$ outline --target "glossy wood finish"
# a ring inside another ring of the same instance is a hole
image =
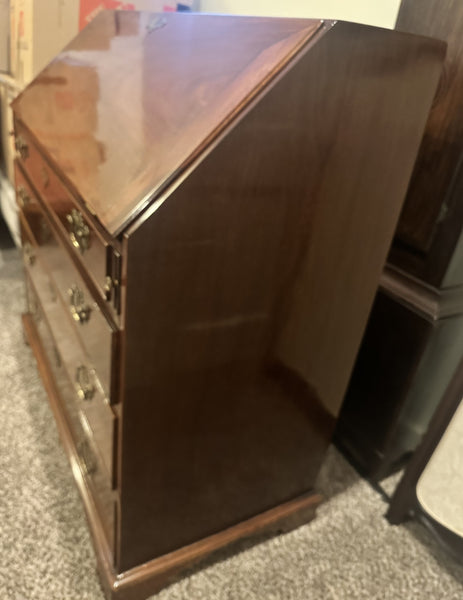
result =
[[[222,559],[224,549],[239,551],[243,546],[243,542],[260,541],[273,534],[287,532],[311,521],[315,516],[315,511],[322,499],[320,495],[311,493],[278,506],[216,534],[123,573],[115,576],[109,573],[103,582],[108,597],[112,600],[135,600],[156,593],[192,569],[207,560],[208,563],[220,556],[217,552],[222,551]]]
[[[64,447],[70,458],[73,469],[73,474],[85,496],[84,503],[91,502],[91,521],[97,522],[100,532],[100,553],[103,547],[112,548],[114,544],[115,526],[115,495],[112,489],[94,437],[76,401],[73,387],[61,360],[56,341],[51,332],[50,323],[47,319],[47,313],[42,306],[36,289],[30,278],[26,275],[26,287],[30,312],[22,317],[26,338],[32,349],[37,360],[39,371],[46,389]]]
[[[450,262],[456,250],[461,256],[461,248],[457,248],[463,225],[463,203],[461,199],[463,188],[462,153],[463,149],[463,119],[461,108],[463,97],[463,4],[458,0],[403,0],[396,24],[398,30],[445,40],[448,44],[447,55],[441,80],[427,124],[419,155],[398,227],[396,239],[389,261],[434,286],[440,286],[447,276],[446,286],[463,283],[463,269],[448,274]]]
[[[117,374],[113,372],[116,361],[116,341],[117,335],[101,312],[97,303],[93,301],[92,295],[54,231],[50,220],[26,177],[20,167],[16,164],[15,173],[18,200],[21,206],[22,213],[28,224],[40,255],[50,274],[50,285],[71,318],[74,330],[90,360],[92,368],[96,369],[96,375],[109,402],[112,396],[117,397],[114,390]],[[76,303],[76,295],[81,296]],[[111,395],[111,385],[114,391]]]
[[[55,257],[61,266],[69,256],[109,324],[120,328],[120,343],[111,360],[116,393],[111,411],[117,433],[114,538],[105,533],[101,551],[96,542],[107,597],[135,599],[158,589],[193,561],[249,534],[257,534],[284,522],[302,522],[312,515],[314,483],[330,439],[403,199],[443,59],[444,47],[438,42],[352,24],[291,20],[176,15],[163,19],[142,14],[100,16],[21,96],[15,106],[17,122],[90,225],[115,252],[109,269],[120,285],[120,320],[113,320],[87,266],[65,238],[59,217],[49,221],[62,244]],[[21,163],[46,216],[59,214],[53,194],[42,188],[28,165],[40,162],[23,156]],[[72,346],[76,331],[66,311],[71,333],[57,336]],[[75,107],[70,100],[81,102],[80,124],[69,120]],[[98,36],[103,47],[97,53],[92,45]],[[40,287],[37,294],[42,303],[47,289]],[[143,53],[131,53],[143,40]],[[77,125],[87,128],[80,139]]]
[[[32,251],[26,250],[25,255],[25,264],[28,275],[33,283],[38,297],[42,313],[46,314],[49,329],[54,340],[55,347],[53,357],[56,363],[62,365],[71,383],[73,403],[87,424],[86,428],[90,433],[101,455],[106,471],[108,481],[114,482],[115,476],[114,456],[115,452],[116,419],[107,403],[91,364],[83,351],[72,325],[58,299],[57,292],[50,274],[41,259],[41,254],[35,243],[34,237],[23,217],[20,221],[23,244],[32,245]],[[92,397],[87,399],[78,398],[76,391],[77,384],[76,377],[78,370],[83,368],[87,370],[90,379],[89,383],[93,389]]]
[[[296,61],[272,88],[183,180],[128,231],[124,251],[126,262],[125,335],[122,345],[123,397],[129,399],[122,405],[121,506],[121,544],[119,568],[124,569],[179,547],[310,489],[330,439],[400,208],[431,99],[430,80],[436,86],[443,46],[427,46],[431,69],[416,69],[424,48],[415,38],[339,23]],[[139,459],[148,454],[152,457],[149,470]],[[129,496],[134,488],[139,490],[136,505]],[[365,77],[365,73],[381,73],[381,77]],[[150,538],[148,531],[156,531],[156,541]]]
[[[108,598],[112,600],[133,600],[154,594],[202,561],[213,559],[218,551],[232,547],[239,551],[241,542],[248,540],[258,541],[271,534],[287,532],[315,518],[315,511],[322,499],[320,495],[312,493],[293,500],[191,545],[122,573],[117,573],[114,568],[113,557],[115,519],[117,507],[115,495],[111,492],[99,466],[98,453],[82,422],[73,397],[73,392],[61,361],[56,359],[57,349],[46,320],[46,313],[43,309],[31,281],[26,276],[26,288],[30,313],[23,315],[23,324],[26,338],[37,360],[39,371],[46,389],[64,447],[73,468],[73,473],[82,496],[97,557],[103,587]]]
[[[34,80],[34,85],[14,102],[14,111],[40,140],[44,148],[91,210],[111,234],[117,233],[128,223],[133,214],[144,207],[148,199],[157,194],[167,182],[173,180],[208,144],[239,111],[320,27],[320,22],[298,19],[261,19],[258,23],[249,18],[187,15],[105,11]],[[99,45],[98,51],[93,50],[96,39]]]
[[[97,458],[93,458],[93,466],[90,471],[81,454],[82,443],[87,444],[87,458],[92,455],[91,442],[80,425],[76,430],[76,414],[72,404],[65,401],[73,395],[67,377],[54,358],[54,344],[46,325],[38,329],[37,325],[44,322],[43,313],[37,315],[39,302],[30,282],[26,279],[29,301],[34,309],[35,316],[27,313],[23,315],[23,325],[26,339],[32,350],[37,361],[38,369],[48,396],[49,402],[53,412],[62,444],[71,463],[73,475],[82,497],[93,536],[98,552],[97,558],[101,564],[106,564],[112,560],[111,548],[114,542],[114,534],[115,498],[106,481],[101,479]]]
[[[32,136],[24,125],[16,122],[16,140],[21,140],[21,148],[17,160],[34,184],[36,194],[46,197],[50,216],[57,225],[62,238],[66,241],[75,261],[81,264],[85,272],[92,281],[102,297],[106,298],[105,288],[106,276],[111,274],[110,265],[111,255],[114,250],[92,223],[91,219],[85,217],[72,195],[40,152]],[[76,231],[75,226],[69,221],[72,216],[82,219],[81,228],[85,231],[85,235],[75,235]]]

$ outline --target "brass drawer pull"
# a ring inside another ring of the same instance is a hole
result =
[[[79,249],[82,254],[90,247],[90,230],[85,221],[82,214],[77,209],[72,209],[72,211],[66,215],[66,219],[69,225],[69,235],[71,242],[75,248]]]
[[[113,287],[113,281],[111,277],[110,276],[106,276],[105,278],[105,282],[104,286],[105,296],[106,300],[110,300]]]
[[[77,447],[81,465],[85,474],[90,476],[96,473],[97,469],[97,464],[89,445],[88,441],[81,441]]]
[[[68,294],[70,298],[70,309],[74,320],[83,324],[89,321],[92,309],[89,305],[85,303],[85,299],[83,291],[76,285],[74,283],[68,291]]]
[[[105,298],[107,301],[111,300],[111,297],[113,293],[119,285],[119,281],[116,279],[114,279],[110,276],[106,276],[105,279],[104,289],[105,293]]]
[[[29,156],[29,148],[27,143],[25,139],[20,135],[18,135],[15,139],[15,146],[16,150],[21,158],[25,161]]]
[[[95,387],[91,381],[91,374],[88,368],[84,365],[77,366],[75,379],[76,381],[76,392],[80,400],[84,400],[88,401],[92,399],[95,393]]]
[[[30,266],[34,265],[36,260],[36,256],[35,251],[32,245],[28,242],[24,242],[23,247],[23,254],[25,262]]]
[[[29,203],[30,203],[31,199],[25,187],[21,185],[20,184],[17,188],[17,197],[18,205],[22,208],[26,207]]]

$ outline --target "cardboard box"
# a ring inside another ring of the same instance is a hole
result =
[[[44,67],[77,33],[78,11],[78,3],[74,0],[10,0],[10,47],[11,73],[18,82],[24,85],[30,82]]]
[[[9,4],[9,0],[0,0],[0,72],[9,72],[10,67],[9,54],[9,13],[10,9]]]
[[[19,82],[26,86],[48,63],[64,47],[103,9],[145,10],[157,12],[176,10],[177,3],[171,0],[134,0],[128,1],[106,0],[10,0],[10,47],[11,73]]]

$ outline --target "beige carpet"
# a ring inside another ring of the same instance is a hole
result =
[[[171,586],[158,595],[159,600],[337,600],[343,599],[388,600],[461,600],[463,596],[463,570],[435,546],[420,525],[391,527],[383,517],[386,507],[380,496],[362,481],[334,449],[330,449],[319,479],[319,489],[325,493],[327,499],[313,522],[293,532],[267,541],[210,566]],[[104,600],[95,569],[95,561],[82,507],[67,464],[30,350],[24,345],[20,324],[20,314],[23,309],[22,274],[16,250],[3,250],[0,262],[0,368],[2,425],[0,436],[0,600]]]

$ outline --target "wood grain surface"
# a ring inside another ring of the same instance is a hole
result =
[[[21,138],[27,147],[27,153],[24,157],[18,156],[16,160],[34,186],[36,195],[46,200],[47,209],[51,219],[57,224],[58,233],[68,248],[72,259],[80,266],[84,276],[103,298],[105,297],[104,288],[106,275],[108,274],[108,256],[112,250],[112,246],[117,247],[117,241],[108,237],[107,232],[102,232],[98,222],[87,212],[83,212],[75,197],[71,194],[67,186],[63,184],[60,172],[54,164],[44,159],[42,152],[33,136],[23,123],[15,122],[16,139]],[[74,230],[68,219],[74,214],[78,214],[87,230],[85,245],[71,241]]]
[[[461,109],[463,98],[463,4],[458,0],[403,0],[395,27],[399,30],[447,41],[448,49],[443,71],[426,127],[419,154],[397,230],[396,240],[389,261],[432,285],[438,286],[442,284],[461,233],[463,221],[463,204],[461,200],[463,189],[462,155],[463,147],[463,117]],[[460,269],[446,285],[462,284],[463,278]]]
[[[312,47],[301,53],[275,83],[189,172],[128,230],[123,248],[125,327],[122,343],[122,382],[120,569],[126,569],[147,559],[150,554],[162,555],[311,489],[328,444],[344,394],[402,204],[443,59],[442,43],[348,24],[336,24]]]
[[[111,564],[103,543],[100,559],[108,597],[139,598],[154,586],[166,585],[189,561],[242,537],[288,521],[301,522],[312,512],[314,484],[330,440],[400,211],[442,65],[445,45],[437,41],[351,24],[294,20],[109,12],[97,18],[21,95],[14,106],[17,120],[59,177],[64,197],[69,192],[105,245],[120,252],[120,343],[110,371],[116,393],[111,411],[118,432],[114,443],[117,486],[111,533],[106,532]],[[51,215],[61,195],[46,194],[56,186],[51,176],[38,197]],[[63,237],[61,219],[54,216],[50,225]],[[76,259],[87,284],[90,266]],[[101,289],[88,285],[89,294],[101,296]],[[30,179],[36,191],[41,170]],[[66,241],[63,251],[75,252]],[[40,289],[39,302],[48,291]]]
[[[320,26],[320,22],[300,19],[285,19],[203,16],[106,11],[98,16],[34,81],[14,103],[15,114],[29,127],[84,201],[112,235],[121,229],[167,181],[175,177],[241,107],[246,101],[270,79],[303,43],[312,37]]]
[[[110,388],[113,382],[112,369],[115,359],[117,330],[109,324],[92,295],[86,284],[75,267],[67,251],[54,231],[52,222],[50,219],[26,176],[17,164],[15,170],[16,187],[24,189],[29,201],[20,210],[23,218],[27,223],[37,247],[37,252],[45,265],[49,274],[49,287],[55,297],[55,301],[61,305],[63,310],[67,315],[80,344],[88,355],[106,396],[110,401],[112,393],[117,393]],[[71,311],[77,307],[75,301],[70,296],[71,289],[75,290],[76,296],[80,296],[78,309],[86,311],[83,320],[77,320],[77,315]]]
[[[82,497],[99,562],[113,563],[113,551],[115,531],[115,495],[111,488],[105,470],[98,453],[94,448],[92,439],[83,428],[73,395],[73,388],[64,369],[56,365],[53,338],[43,317],[36,320],[31,313],[23,314],[23,324],[25,335],[37,361],[38,370],[43,382],[56,423],[62,444],[71,464],[72,472]],[[38,299],[29,279],[26,278],[27,289],[30,297]],[[84,456],[83,449],[84,445],[86,449]]]

